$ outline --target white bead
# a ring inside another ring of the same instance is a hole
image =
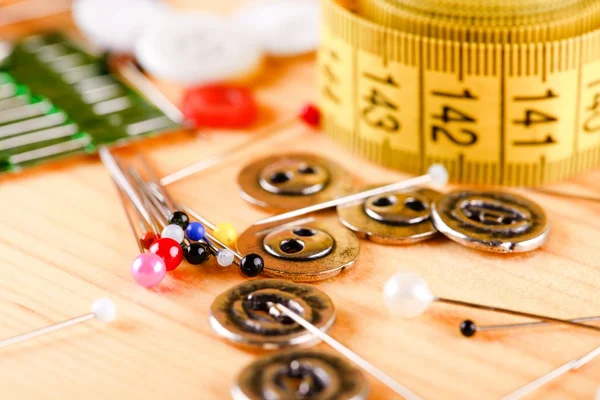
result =
[[[90,42],[102,48],[122,52],[132,52],[139,37],[145,26],[153,24],[158,17],[168,11],[168,7],[157,0],[75,0],[72,6],[72,16],[79,28],[88,38]]]
[[[432,164],[428,169],[428,174],[430,177],[433,185],[438,186],[443,186],[447,184],[448,180],[448,174],[447,170],[443,165],[439,164]]]
[[[244,78],[257,70],[261,64],[263,56],[262,50],[251,35],[231,20],[215,14],[188,11],[167,13],[158,23],[150,24],[145,28],[136,45],[135,50],[136,59],[145,70],[159,78],[186,85],[195,85],[219,81],[224,81]]]
[[[220,266],[224,267],[228,267],[232,265],[234,261],[234,255],[230,250],[226,249],[222,249],[217,252],[217,261]]]
[[[315,51],[319,43],[319,38],[321,15],[319,2],[314,0],[264,0],[249,3],[236,11],[234,19],[251,34],[266,53],[276,56],[292,56]]]
[[[179,226],[174,224],[170,224],[165,227],[161,233],[161,238],[170,238],[174,240],[178,243],[182,243],[184,239],[184,234],[185,236],[183,229]]]
[[[422,314],[428,306],[435,298],[432,294],[425,280],[418,274],[411,272],[401,272],[393,276],[386,282],[384,290],[384,299],[390,311],[405,318],[413,318]]]
[[[117,313],[115,303],[111,300],[107,298],[101,298],[94,301],[92,305],[92,313],[100,320],[107,323],[113,321],[116,317]]]

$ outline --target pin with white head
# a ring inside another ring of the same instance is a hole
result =
[[[121,196],[122,203],[126,213],[128,220],[136,238],[140,253],[134,260],[131,266],[131,273],[134,280],[143,287],[150,288],[159,285],[165,277],[168,269],[174,269],[181,262],[181,258],[171,257],[162,257],[152,251],[147,252],[144,250],[151,250],[153,246],[159,238],[157,234],[158,230],[156,220],[151,213],[150,209],[147,205],[146,199],[141,197],[139,192],[135,189],[119,163],[112,154],[109,149],[103,146],[99,150],[100,157],[119,189],[125,196]],[[133,206],[139,223],[145,231],[142,235],[138,237],[135,223],[129,214],[129,210],[123,198],[127,198]]]
[[[139,175],[134,176],[138,186],[142,188],[151,199],[156,209],[168,223],[163,230],[162,237],[175,237],[182,243],[185,239],[184,248],[185,257],[189,264],[198,265],[207,261],[210,253],[209,248],[215,254],[217,262],[220,266],[227,267],[233,264],[239,265],[241,274],[247,277],[257,277],[264,269],[264,260],[259,255],[252,253],[243,256],[231,247],[237,242],[237,233],[234,226],[226,222],[215,225],[189,207],[183,204],[174,204],[166,190],[152,172],[150,165],[144,157],[138,157],[141,164],[148,173],[151,182],[144,182]],[[190,221],[190,215],[198,221]],[[211,232],[206,231],[205,226],[209,228]],[[167,204],[175,205],[171,207]]]
[[[92,303],[91,312],[71,319],[48,326],[39,329],[15,336],[0,340],[0,348],[21,342],[70,326],[96,318],[101,321],[108,323],[113,321],[117,315],[117,311],[115,303],[111,300],[107,298],[101,298],[96,300]]]
[[[547,316],[473,303],[439,297],[434,296],[426,282],[421,276],[413,272],[401,272],[392,276],[386,283],[384,289],[384,299],[386,304],[392,313],[405,318],[414,318],[423,314],[433,301],[466,307],[502,313],[511,315],[557,323],[579,328],[595,331],[600,333],[600,327],[592,326],[570,321]]]
[[[427,184],[431,184],[435,186],[444,186],[448,180],[448,174],[446,168],[440,164],[434,164],[429,167],[427,174],[420,176],[400,181],[394,183],[345,196],[325,202],[266,218],[255,223],[255,225],[267,224],[298,217],[311,213],[366,199],[373,196],[383,195]]]

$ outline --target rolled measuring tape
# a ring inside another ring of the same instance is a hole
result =
[[[372,161],[411,173],[423,173],[432,163],[444,163],[454,182],[512,185],[539,185],[563,179],[600,164],[600,0],[323,0],[322,38],[319,53],[319,85],[324,131],[335,140]]]

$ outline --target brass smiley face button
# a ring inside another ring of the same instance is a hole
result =
[[[253,204],[263,207],[280,210],[292,210],[327,201],[348,194],[352,189],[352,175],[338,164],[319,156],[306,153],[291,153],[261,159],[246,166],[239,174],[238,181],[241,191],[242,197]]]
[[[539,205],[519,195],[502,192],[488,191],[454,191],[444,196],[433,204],[432,211],[433,222],[438,230],[451,239],[463,245],[485,251],[506,253],[511,252],[524,252],[533,250],[544,244],[547,240],[549,232],[549,227],[545,213]]]
[[[368,384],[364,375],[359,369],[340,357],[327,353],[311,351],[281,353],[264,357],[255,361],[242,370],[238,377],[237,382],[232,388],[231,392],[233,400],[257,400],[272,399],[285,400],[289,399],[332,400],[363,400],[367,398],[368,392]]]
[[[437,230],[434,226],[431,217],[431,203],[441,197],[440,193],[430,189],[425,188],[372,197],[363,202],[358,202],[337,207],[337,212],[341,222],[347,227],[355,232],[360,238],[369,239],[375,242],[385,244],[409,244],[425,240],[433,237],[437,234]],[[371,186],[364,189],[367,190],[375,186]]]
[[[264,279],[247,281],[228,290],[217,297],[211,306],[210,325],[220,336],[239,344],[271,349],[300,345],[310,345],[318,343],[319,339],[307,331],[301,326],[286,316],[272,311],[272,304],[282,304],[322,330],[327,331],[335,321],[335,310],[331,299],[323,292],[311,286],[278,279]]]
[[[327,279],[338,274],[355,263],[360,250],[358,238],[341,224],[335,216],[323,216],[318,218],[314,217],[308,217],[281,225],[277,223],[252,226],[240,235],[237,242],[238,250],[241,254],[255,253],[261,256],[264,261],[263,275],[287,279],[298,282],[306,282]]]

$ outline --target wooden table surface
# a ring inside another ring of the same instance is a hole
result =
[[[113,184],[96,156],[33,170],[0,179],[0,337],[9,336],[86,313],[93,299],[108,296],[118,304],[119,319],[108,325],[94,321],[0,350],[0,398],[5,399],[226,399],[239,370],[262,354],[240,349],[220,339],[208,325],[208,311],[215,296],[244,280],[234,268],[224,271],[212,263],[203,267],[184,265],[168,276],[160,287],[151,291],[140,287],[131,278],[129,268],[138,251]],[[590,331],[557,327],[475,335],[471,340],[460,336],[457,325],[466,317],[485,324],[525,320],[434,303],[424,315],[412,320],[395,319],[385,311],[381,290],[387,278],[398,271],[415,271],[425,276],[435,295],[565,318],[600,315],[600,204],[576,200],[567,200],[519,190],[545,207],[552,226],[550,241],[542,249],[522,255],[494,255],[470,250],[443,238],[405,247],[384,246],[362,241],[360,257],[354,268],[316,286],[328,293],[337,306],[338,318],[330,333],[425,399],[494,399],[600,344],[600,337]],[[247,204],[239,195],[235,178],[241,167],[252,160],[284,150],[312,151],[336,160],[355,173],[357,183],[391,181],[407,176],[371,164],[350,154],[324,136],[298,123],[272,138],[234,154],[218,166],[170,186],[171,194],[214,221],[230,221],[241,231],[268,213]],[[314,55],[284,60],[267,59],[261,79],[253,84],[262,109],[257,130],[293,116],[298,107],[315,96]],[[252,132],[201,131],[148,140],[138,146],[152,161],[163,175],[251,139]],[[600,359],[529,396],[538,399],[592,399],[600,381]],[[576,193],[600,194],[600,170],[554,186]],[[12,27],[6,32],[21,33],[69,20],[67,15]],[[231,0],[214,2],[180,1],[185,6],[227,11],[239,2]],[[371,399],[394,398],[393,393],[371,377]],[[160,82],[160,87],[175,101],[180,96],[180,88]],[[323,343],[315,348],[331,352]]]

